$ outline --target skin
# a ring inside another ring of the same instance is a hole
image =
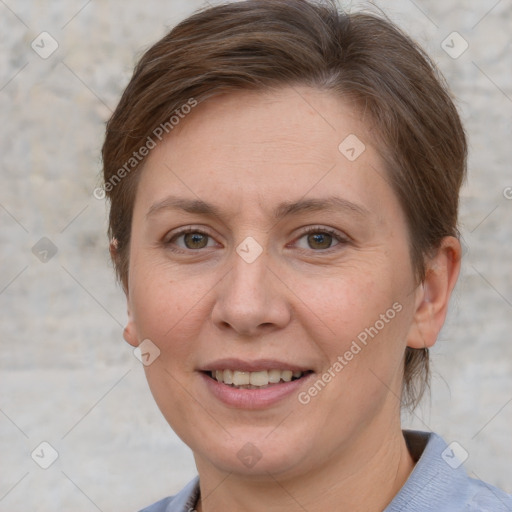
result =
[[[149,338],[162,352],[145,370],[150,389],[167,422],[193,451],[200,478],[202,500],[198,508],[203,511],[237,510],[382,511],[402,486],[415,465],[400,430],[400,401],[405,347],[432,347],[444,322],[448,304],[460,267],[460,244],[455,238],[445,237],[437,254],[428,261],[425,282],[417,284],[411,261],[405,216],[386,178],[386,171],[367,127],[352,105],[329,93],[307,88],[285,88],[268,93],[240,92],[214,97],[196,107],[148,157],[137,189],[132,228],[127,296],[128,322],[123,336],[133,347]],[[313,369],[317,378],[351,347],[358,334],[374,324],[396,302],[403,308],[306,406],[294,395],[262,410],[244,410],[224,405],[210,393],[198,369],[217,358],[236,357],[244,360],[277,359]],[[352,208],[295,212],[276,220],[272,213],[281,202],[315,198],[323,202],[332,195],[356,205],[357,212]],[[168,196],[204,201],[218,208],[217,215],[193,213],[165,206]],[[337,148],[348,134],[356,134],[367,148],[355,161],[349,161]],[[264,250],[252,264],[242,259],[235,249],[250,235]],[[246,467],[236,455],[247,442],[256,447],[261,458],[253,467]],[[204,248],[189,248],[194,241],[176,233],[187,226],[207,234]],[[339,238],[320,237],[326,227],[335,230]],[[306,226],[316,226],[316,238],[303,233]]]

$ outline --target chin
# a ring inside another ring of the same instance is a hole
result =
[[[264,480],[268,480],[269,474],[276,477],[286,477],[299,474],[304,472],[308,457],[306,451],[307,445],[302,441],[307,437],[303,435],[296,439],[287,435],[286,443],[280,439],[270,439],[272,429],[265,428],[264,433],[260,432],[257,437],[253,429],[249,429],[245,432],[241,429],[234,435],[225,440],[227,442],[215,445],[212,441],[189,444],[194,454],[198,467],[203,460],[223,472]],[[311,443],[306,444],[311,447]]]

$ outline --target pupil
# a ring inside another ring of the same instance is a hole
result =
[[[329,248],[332,240],[332,235],[325,233],[316,233],[308,236],[308,241],[309,245],[313,248],[320,249],[324,249]]]

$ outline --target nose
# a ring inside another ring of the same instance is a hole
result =
[[[255,261],[249,262],[243,259],[237,252],[233,252],[231,269],[220,283],[216,286],[217,296],[212,312],[212,322],[220,329],[226,331],[232,330],[241,336],[253,337],[281,329],[289,323],[291,316],[291,307],[287,295],[287,289],[284,283],[280,279],[277,272],[270,267],[271,263],[263,252]]]

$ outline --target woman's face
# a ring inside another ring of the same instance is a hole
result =
[[[215,97],[196,107],[150,155],[141,175],[134,208],[130,252],[128,303],[130,317],[124,336],[133,346],[148,339],[161,353],[148,351],[146,374],[154,398],[171,427],[193,449],[197,462],[231,472],[283,475],[309,471],[328,460],[348,454],[363,442],[370,454],[398,424],[404,353],[413,324],[418,294],[411,265],[406,222],[367,127],[354,109],[332,94],[307,88],[285,88],[271,93],[240,92]]]

